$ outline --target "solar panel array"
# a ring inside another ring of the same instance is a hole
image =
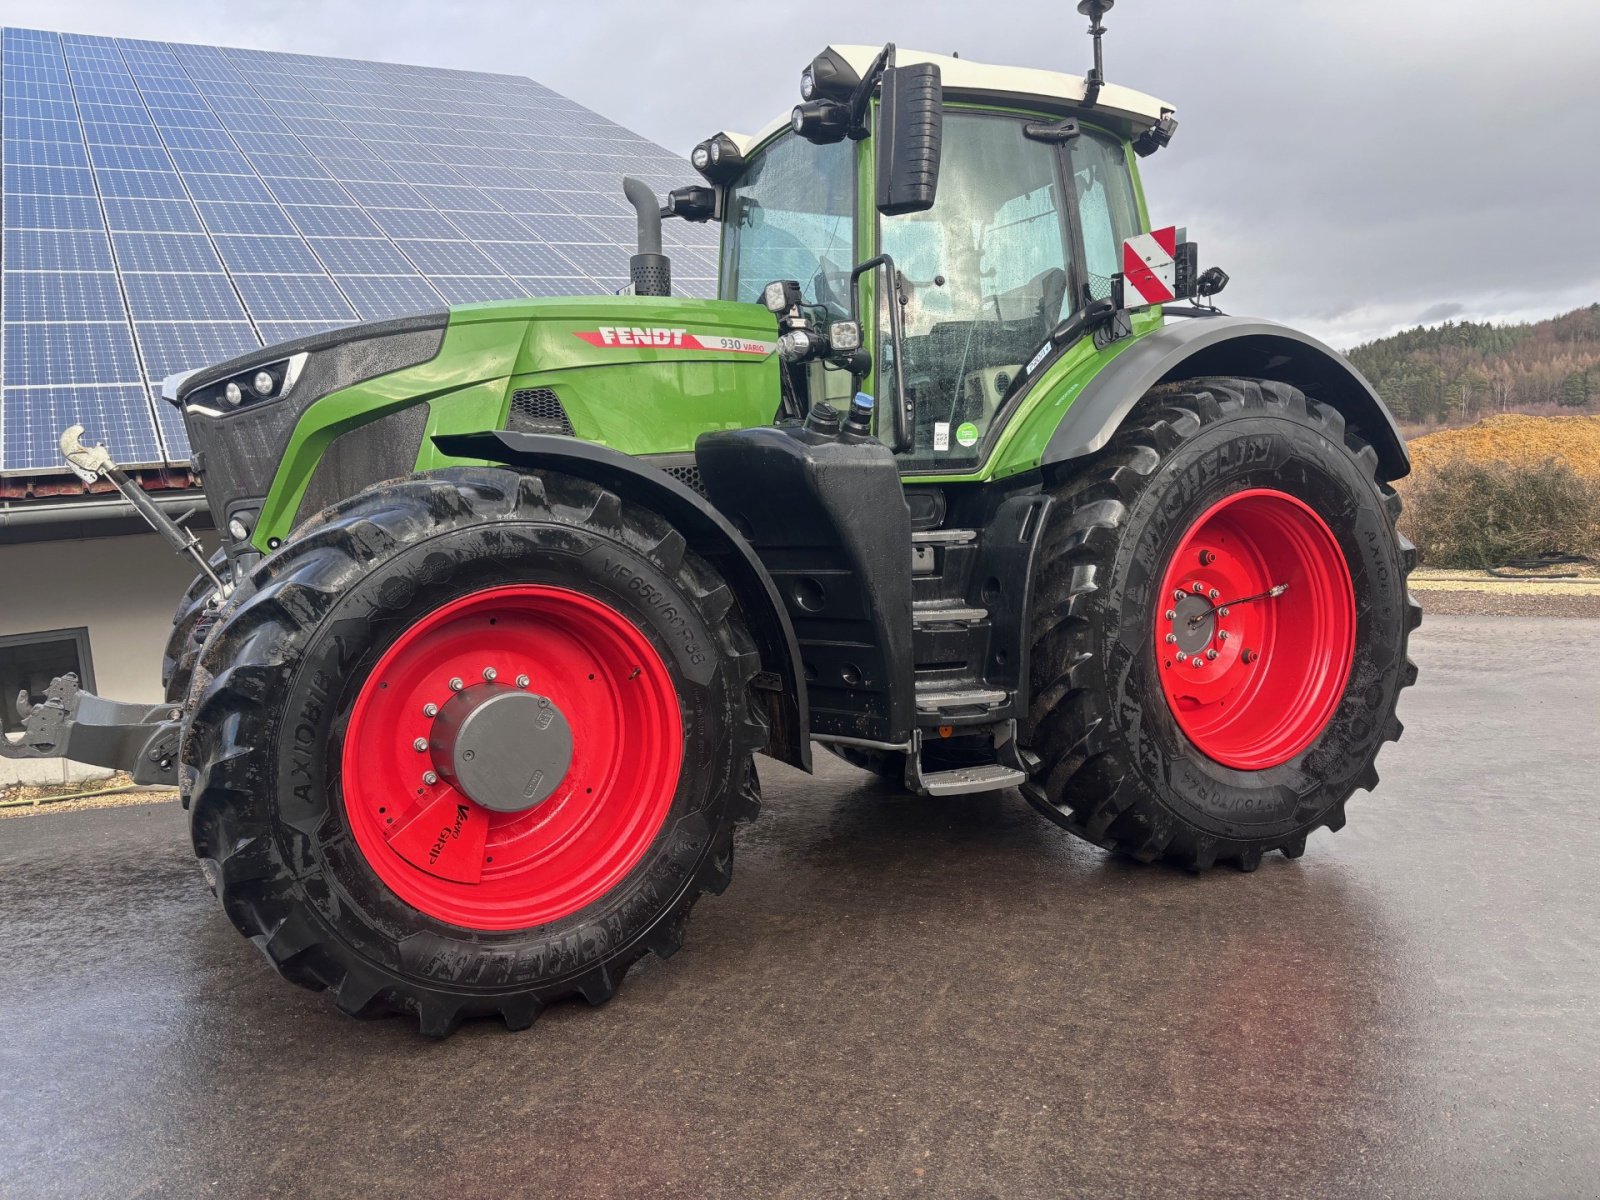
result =
[[[158,398],[163,377],[313,331],[483,299],[609,293],[626,281],[635,223],[619,182],[632,173],[662,193],[693,178],[686,161],[527,78],[471,72],[6,28],[0,62],[3,97],[3,251],[0,260],[0,474],[59,471],[56,437],[68,424],[81,423],[126,465],[182,464],[190,453],[180,417]],[[705,227],[668,222],[676,290],[692,295],[715,294],[715,235]]]

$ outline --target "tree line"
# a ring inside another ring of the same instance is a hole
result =
[[[1370,380],[1400,421],[1412,423],[1458,422],[1500,412],[1563,408],[1580,411],[1600,401],[1600,303],[1533,324],[1501,325],[1457,321],[1430,328],[1420,327],[1356,347],[1348,356]]]

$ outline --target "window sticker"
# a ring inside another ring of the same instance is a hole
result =
[[[934,426],[933,441],[933,448],[935,452],[948,452],[950,439],[950,422],[936,422]]]

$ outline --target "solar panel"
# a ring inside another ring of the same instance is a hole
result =
[[[6,28],[0,35],[0,226],[0,473],[59,472],[56,438],[67,424],[82,423],[130,466],[185,462],[189,452],[178,415],[156,397],[161,378],[269,344],[344,325],[481,300],[530,295],[607,294],[625,282],[635,223],[619,189],[622,174],[635,174],[660,191],[694,179],[684,161],[528,79],[469,72]],[[701,296],[715,293],[715,231],[674,222],[666,229],[680,291]]]

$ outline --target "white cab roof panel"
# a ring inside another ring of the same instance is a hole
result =
[[[949,56],[896,48],[895,64],[901,66],[930,63],[938,66],[947,98],[1017,104],[1024,107],[1066,112],[1082,108],[1086,87],[1085,78],[1060,72],[989,64]],[[1108,83],[1103,86],[1094,107],[1082,112],[1101,116],[1114,125],[1125,125],[1134,133],[1155,125],[1164,116],[1175,112],[1174,106],[1157,98],[1120,85]],[[865,73],[882,47],[837,44],[828,48],[845,60],[858,75]],[[773,121],[754,136],[728,134],[746,152],[789,124],[787,115]]]

